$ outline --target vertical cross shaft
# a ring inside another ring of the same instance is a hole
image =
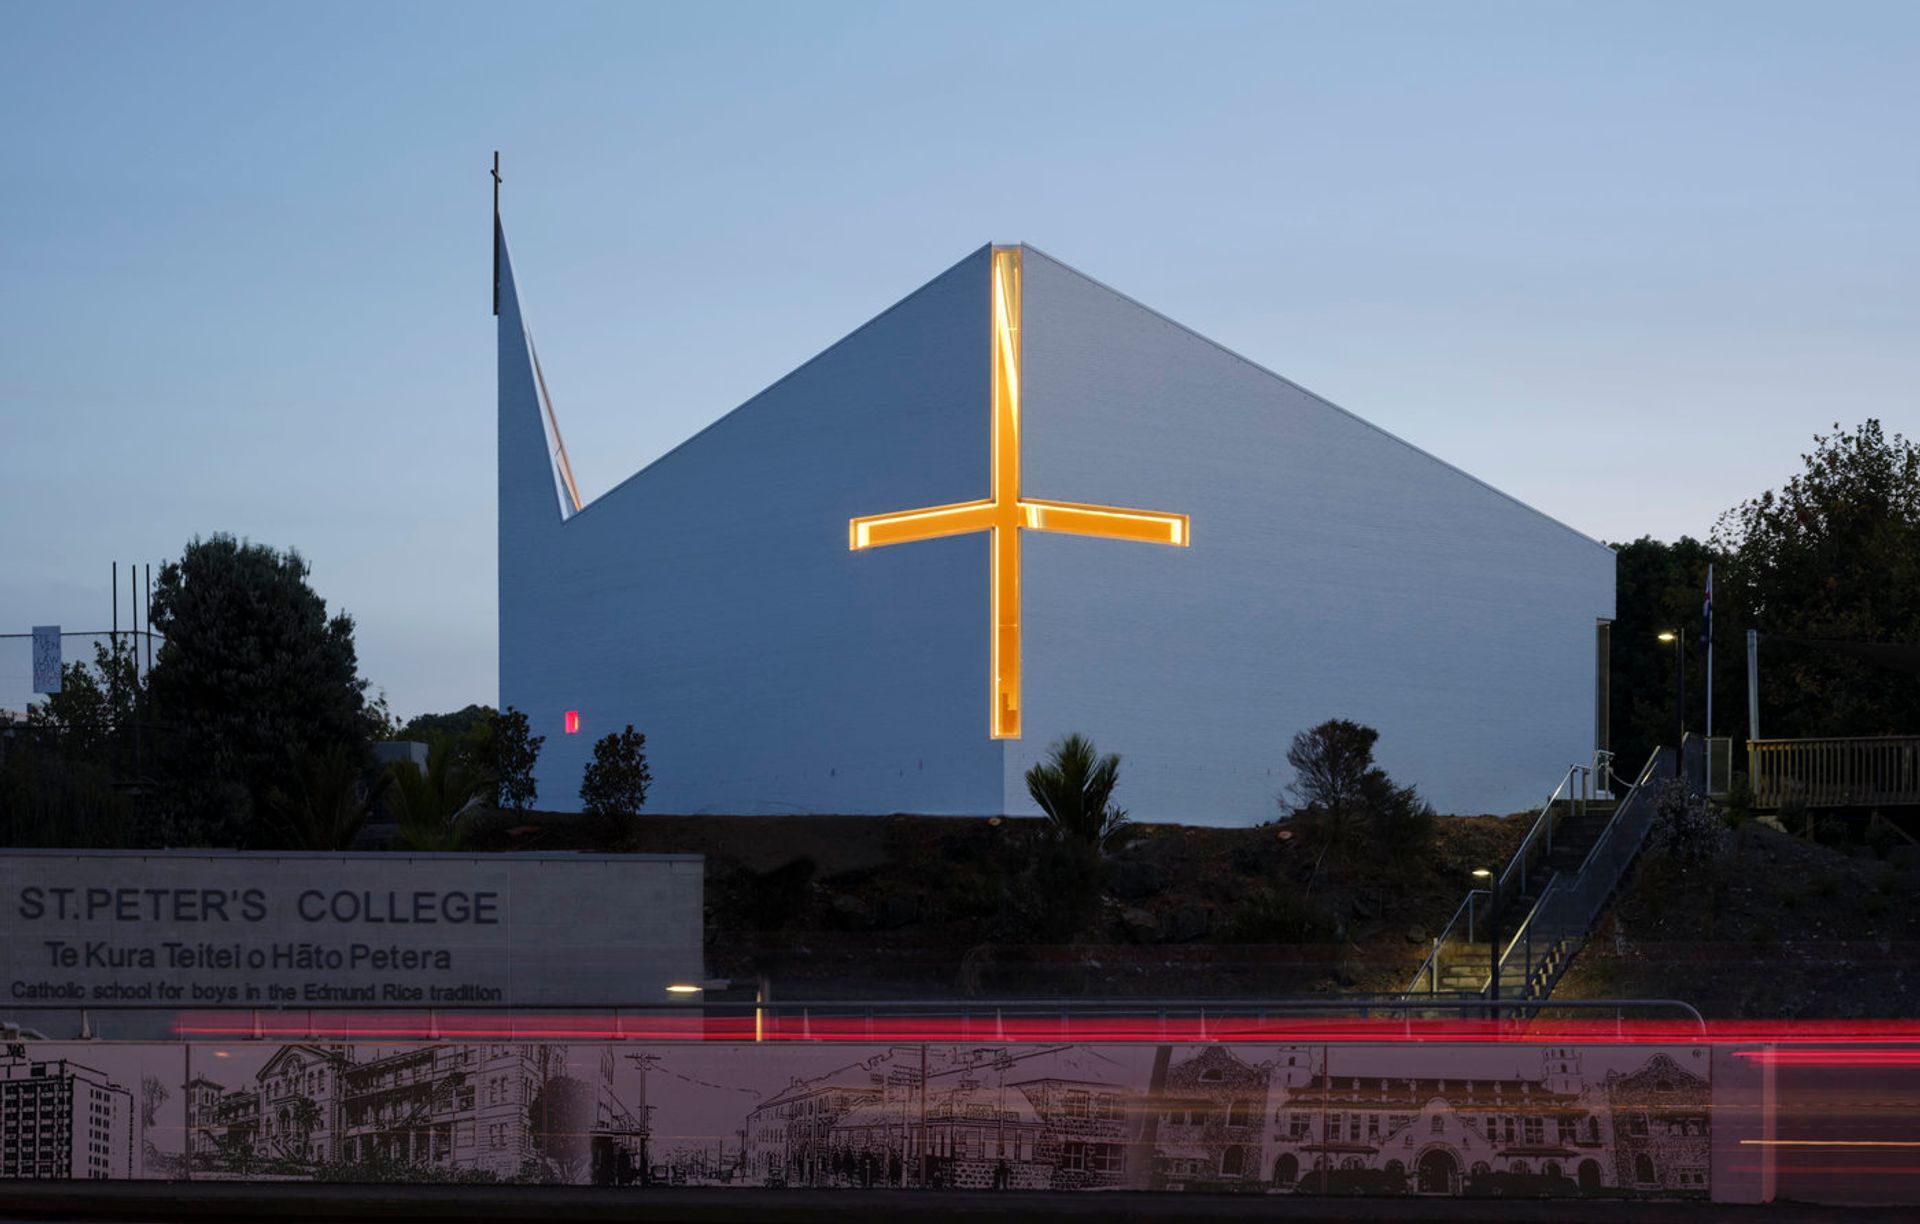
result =
[[[991,487],[988,499],[851,519],[848,544],[855,550],[986,530],[990,540],[990,737],[1021,737],[1021,531],[1038,530],[1184,546],[1191,542],[1186,515],[1022,498],[1020,488],[1022,266],[1020,247],[992,251],[992,322]]]

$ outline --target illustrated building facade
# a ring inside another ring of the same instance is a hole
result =
[[[24,1057],[0,1062],[0,1179],[123,1179],[132,1175],[134,1136],[131,1093],[95,1069],[64,1059],[34,1061]]]
[[[1540,1077],[1456,1078],[1311,1073],[1298,1086],[1277,1094],[1268,1141],[1269,1177],[1275,1188],[1385,1190],[1458,1195],[1486,1178],[1541,1179],[1519,1192],[1536,1194],[1543,1183],[1571,1182],[1581,1194],[1614,1189],[1637,1193],[1707,1193],[1710,1162],[1709,1082],[1659,1053],[1632,1073],[1609,1072],[1598,1084],[1581,1074],[1581,1051],[1568,1047],[1543,1047]],[[1365,1174],[1386,1174],[1393,1186],[1366,1180]]]
[[[500,703],[524,711],[547,741],[537,768],[542,804],[572,806],[595,739],[630,724],[647,734],[654,810],[741,813],[1031,813],[1023,773],[1059,735],[1078,730],[1126,759],[1124,801],[1137,818],[1227,824],[1267,818],[1290,775],[1283,754],[1293,734],[1336,716],[1378,728],[1380,763],[1446,811],[1510,811],[1534,802],[1571,763],[1591,759],[1604,705],[1603,629],[1615,609],[1611,550],[1029,247],[982,248],[645,469],[590,502],[579,497],[502,237],[498,345]]]
[[[483,1172],[503,1179],[517,1177],[538,1157],[531,1109],[541,1086],[556,1074],[561,1048],[537,1044],[413,1045],[361,1061],[354,1046],[289,1044],[276,1051],[247,1086],[230,1090],[202,1074],[186,1084],[187,1156],[191,1167],[228,1171],[277,1163],[296,1168],[333,1164]]]

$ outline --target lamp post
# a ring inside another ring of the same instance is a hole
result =
[[[1488,921],[1490,953],[1490,973],[1488,989],[1488,998],[1491,1004],[1489,1016],[1494,1019],[1498,1019],[1498,1002],[1500,989],[1499,892],[1499,878],[1492,869],[1482,867],[1473,869],[1471,875],[1489,889]]]
[[[764,1042],[765,1006],[771,999],[771,988],[769,979],[764,973],[756,977],[754,985],[754,1042]],[[731,989],[734,985],[733,980],[716,978],[692,982],[675,982],[665,986],[666,993],[677,995],[703,995],[707,991],[721,991]]]
[[[1676,664],[1675,711],[1677,731],[1676,742],[1676,753],[1680,752],[1684,740],[1686,724],[1685,693],[1685,666],[1684,635],[1672,630],[1663,630],[1657,636],[1657,640],[1665,644],[1673,644],[1676,648]]]

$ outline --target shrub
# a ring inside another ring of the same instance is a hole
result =
[[[1286,756],[1296,775],[1280,802],[1283,817],[1309,846],[1318,847],[1320,860],[1346,858],[1365,847],[1382,854],[1398,867],[1416,857],[1431,845],[1434,813],[1412,786],[1398,786],[1373,761],[1373,748],[1379,737],[1378,730],[1347,720],[1335,718],[1295,735]]]
[[[592,759],[586,768],[579,794],[585,814],[603,819],[626,820],[636,816],[643,805],[652,779],[644,753],[645,737],[629,724],[622,731],[611,733],[596,742]]]
[[[1120,759],[1117,755],[1099,756],[1091,740],[1075,732],[1051,745],[1047,760],[1035,764],[1024,775],[1029,794],[1042,811],[1058,837],[1079,841],[1097,849],[1104,849],[1118,841],[1127,813],[1110,802],[1117,783]]]
[[[527,715],[511,706],[487,718],[485,737],[479,746],[480,764],[493,784],[495,806],[524,813],[537,801],[537,788],[533,773],[545,736],[532,736]]]
[[[1663,785],[1658,795],[1648,841],[1654,852],[1684,872],[1710,866],[1717,860],[1724,847],[1726,830],[1724,824],[1712,814],[1704,798],[1692,792],[1684,781],[1672,778]]]

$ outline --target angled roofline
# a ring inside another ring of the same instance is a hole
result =
[[[1031,251],[1088,282],[1136,306],[1164,322],[1202,341],[1243,364],[1282,383],[1325,407],[1354,421],[1395,443],[1482,487],[1517,506],[1612,554],[1614,549],[1604,542],[1529,504],[1480,478],[1389,431],[1371,421],[1232,349],[1218,341],[1065,262],[1029,243],[1019,243],[1023,248]]]
[[[579,510],[565,520],[563,527],[607,500],[617,492],[691,446],[705,435],[825,358],[830,352],[876,325],[934,284],[983,252],[991,250],[994,244],[986,243],[973,249],[864,322],[827,344],[801,363],[581,506]]]

